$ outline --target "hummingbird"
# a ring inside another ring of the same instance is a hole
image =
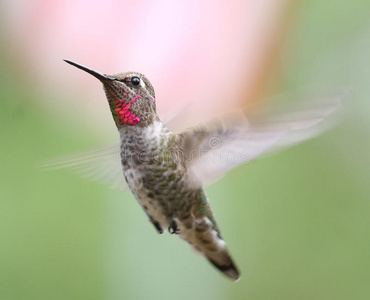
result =
[[[284,110],[280,115],[270,117],[266,114],[255,113],[255,117],[248,118],[245,111],[241,110],[228,113],[210,122],[196,125],[178,133],[170,131],[156,113],[156,99],[154,89],[147,77],[137,72],[127,72],[107,75],[86,67],[70,60],[64,61],[92,75],[101,82],[120,138],[119,152],[121,160],[112,159],[116,146],[77,155],[48,165],[54,167],[69,167],[85,173],[91,171],[93,162],[99,162],[93,178],[122,186],[126,184],[159,234],[166,230],[184,240],[226,276],[235,281],[240,278],[240,273],[227,248],[204,189],[204,185],[220,178],[228,171],[261,155],[274,147],[281,148],[292,145],[317,134],[319,130],[313,130],[324,118],[332,113],[339,107],[341,95],[330,96],[330,101],[321,101],[319,105],[309,109]],[[114,172],[110,172],[109,164],[114,164]]]

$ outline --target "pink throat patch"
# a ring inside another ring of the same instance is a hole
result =
[[[127,103],[125,98],[116,102],[116,105],[114,110],[117,116],[117,119],[120,124],[131,125],[135,125],[139,123],[140,122],[140,118],[136,115],[130,111],[131,105],[132,104],[140,97],[139,93],[135,98],[132,99],[130,103]]]

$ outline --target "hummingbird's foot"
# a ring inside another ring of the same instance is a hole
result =
[[[159,222],[155,221],[154,219],[150,217],[150,220],[151,222],[154,226],[159,234],[162,234],[163,233],[163,229],[161,225],[160,226]]]
[[[174,220],[173,219],[170,223],[170,225],[168,229],[169,233],[172,234],[179,234],[180,230],[177,225],[176,221]]]

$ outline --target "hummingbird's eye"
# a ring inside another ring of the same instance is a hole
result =
[[[131,79],[131,83],[135,86],[139,86],[141,82],[140,78],[138,77],[132,77]]]

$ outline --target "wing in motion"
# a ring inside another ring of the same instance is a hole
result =
[[[309,103],[303,108],[301,101],[299,107],[292,107],[278,111],[270,111],[260,108],[251,117],[247,117],[245,112],[241,110],[227,115],[212,122],[191,128],[181,134],[184,154],[189,171],[196,176],[193,184],[208,184],[223,176],[226,172],[239,165],[247,162],[269,151],[281,149],[314,137],[329,126],[323,122],[324,118],[333,113],[340,105],[340,100],[343,96],[343,92],[321,99],[315,103]]]
[[[105,183],[115,188],[125,191],[130,191],[124,179],[120,159],[120,147],[119,143],[83,152],[48,160],[41,163],[39,165],[42,169],[49,170],[53,170],[66,168],[71,170],[78,175],[84,178],[91,180]]]

